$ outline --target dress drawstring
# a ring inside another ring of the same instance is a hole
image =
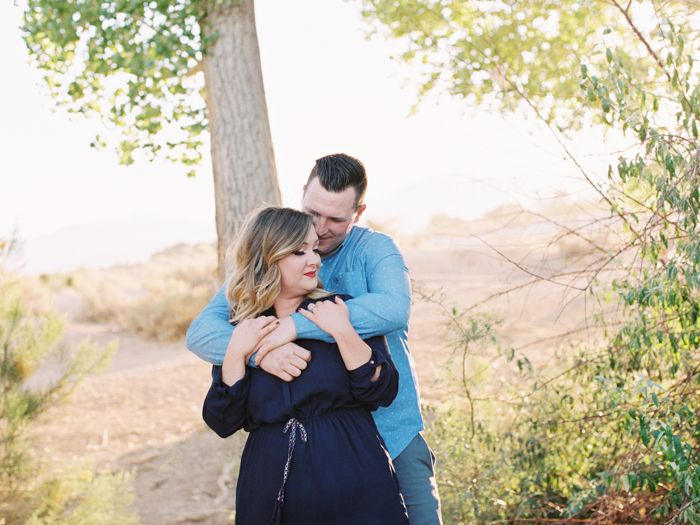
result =
[[[299,430],[303,442],[307,442],[307,434],[303,425],[295,417],[288,420],[283,429],[283,433],[286,433],[291,427],[291,431],[289,436],[288,455],[284,469],[283,480],[279,491],[271,521],[272,525],[281,525],[281,508],[284,503],[284,488],[287,480],[296,440],[296,431]]]

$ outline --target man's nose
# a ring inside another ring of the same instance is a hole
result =
[[[318,216],[313,218],[313,224],[316,231],[317,235],[321,235],[327,231],[327,220],[322,217],[318,217]]]

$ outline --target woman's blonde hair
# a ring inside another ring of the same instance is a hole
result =
[[[256,317],[272,306],[281,289],[281,275],[277,262],[297,249],[303,244],[313,223],[310,216],[294,209],[275,206],[270,206],[255,211],[246,219],[235,241],[227,251],[227,262],[231,262],[234,269],[226,285],[226,296],[231,304],[231,322],[236,323],[246,319]],[[322,284],[319,279],[317,288],[305,296],[309,298],[321,298],[331,295],[322,289]]]

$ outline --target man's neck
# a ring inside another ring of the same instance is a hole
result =
[[[321,253],[320,256],[322,260],[327,257],[335,253],[340,250],[343,245],[343,243],[340,244],[330,251],[325,253]]]
[[[339,251],[347,241],[348,237],[352,234],[355,229],[355,226],[353,226],[344,239],[340,244],[333,249],[328,252],[319,254],[322,260],[327,257]]]

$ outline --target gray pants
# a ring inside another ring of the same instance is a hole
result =
[[[401,491],[407,508],[410,525],[442,525],[440,502],[434,471],[435,457],[421,434],[418,434],[393,462]]]

